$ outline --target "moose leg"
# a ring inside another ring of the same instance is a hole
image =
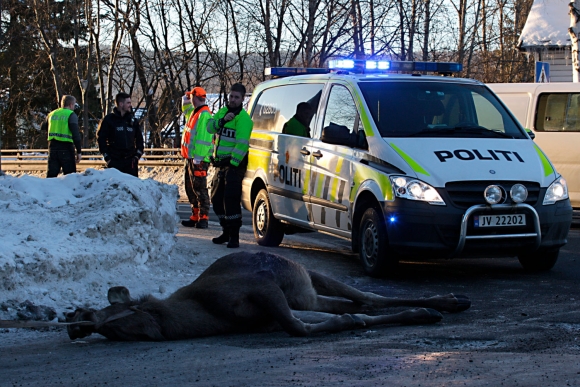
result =
[[[354,314],[350,315],[358,324],[367,327],[389,324],[401,324],[405,325],[418,324],[429,324],[441,321],[442,315],[436,310],[428,308],[420,308],[407,310],[399,313],[386,315],[371,316],[364,314]],[[323,331],[328,331],[328,324],[339,315],[320,312],[304,311],[293,311],[292,312],[295,317],[312,326],[311,333]],[[339,330],[352,329],[352,327],[347,327]]]
[[[390,298],[382,296],[369,292],[362,292],[357,289],[319,273],[312,271],[308,271],[313,285],[318,294],[323,296],[340,297],[352,300],[353,304],[346,303],[340,304],[331,299],[323,299],[319,298],[319,306],[316,310],[324,312],[331,312],[337,313],[338,311],[349,312],[356,304],[369,306],[375,308],[380,308],[404,306],[431,308],[441,312],[459,312],[470,308],[471,302],[467,296],[450,294],[439,296],[439,295],[427,298],[412,299]],[[347,309],[333,309],[343,307]]]

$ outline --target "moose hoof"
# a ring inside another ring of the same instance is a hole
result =
[[[406,314],[405,315],[405,321],[403,324],[409,325],[418,324],[430,324],[435,323],[441,321],[443,317],[441,313],[434,309],[428,308],[420,308],[418,309],[412,309],[402,313]]]
[[[442,312],[455,313],[463,311],[470,308],[471,304],[470,300],[467,296],[463,295],[455,295],[451,293],[446,295],[440,296],[440,295],[432,297],[428,299],[430,302],[427,306],[437,310],[437,311]]]

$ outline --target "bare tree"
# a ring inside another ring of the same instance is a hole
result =
[[[580,52],[579,48],[580,28],[579,24],[580,18],[580,0],[575,0],[569,3],[570,13],[571,18],[570,27],[568,31],[572,41],[572,48],[573,70],[573,82],[580,82]]]

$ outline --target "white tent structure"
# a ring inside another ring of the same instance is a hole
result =
[[[571,22],[570,9],[570,0],[534,0],[533,4],[519,40],[518,47],[522,50],[532,55],[536,61],[550,62],[550,82],[573,82],[573,55],[577,55],[573,48],[574,44],[569,31],[571,25],[575,27],[576,21]]]

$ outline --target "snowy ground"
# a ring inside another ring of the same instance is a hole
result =
[[[182,185],[181,168],[159,168],[151,171],[141,170],[140,179],[112,170],[99,170],[89,169],[85,172],[49,179],[26,175],[18,177],[8,175],[0,176],[0,223],[2,227],[0,234],[0,319],[24,318],[37,312],[30,304],[47,306],[54,309],[59,317],[70,308],[83,305],[106,306],[106,291],[110,286],[127,285],[135,294],[148,293],[153,288],[158,290],[159,295],[173,290],[168,286],[184,285],[173,281],[164,281],[159,278],[180,276],[179,272],[165,270],[171,262],[178,229],[178,218],[175,205],[180,193],[177,184]],[[36,313],[43,317],[53,318],[52,313]]]

